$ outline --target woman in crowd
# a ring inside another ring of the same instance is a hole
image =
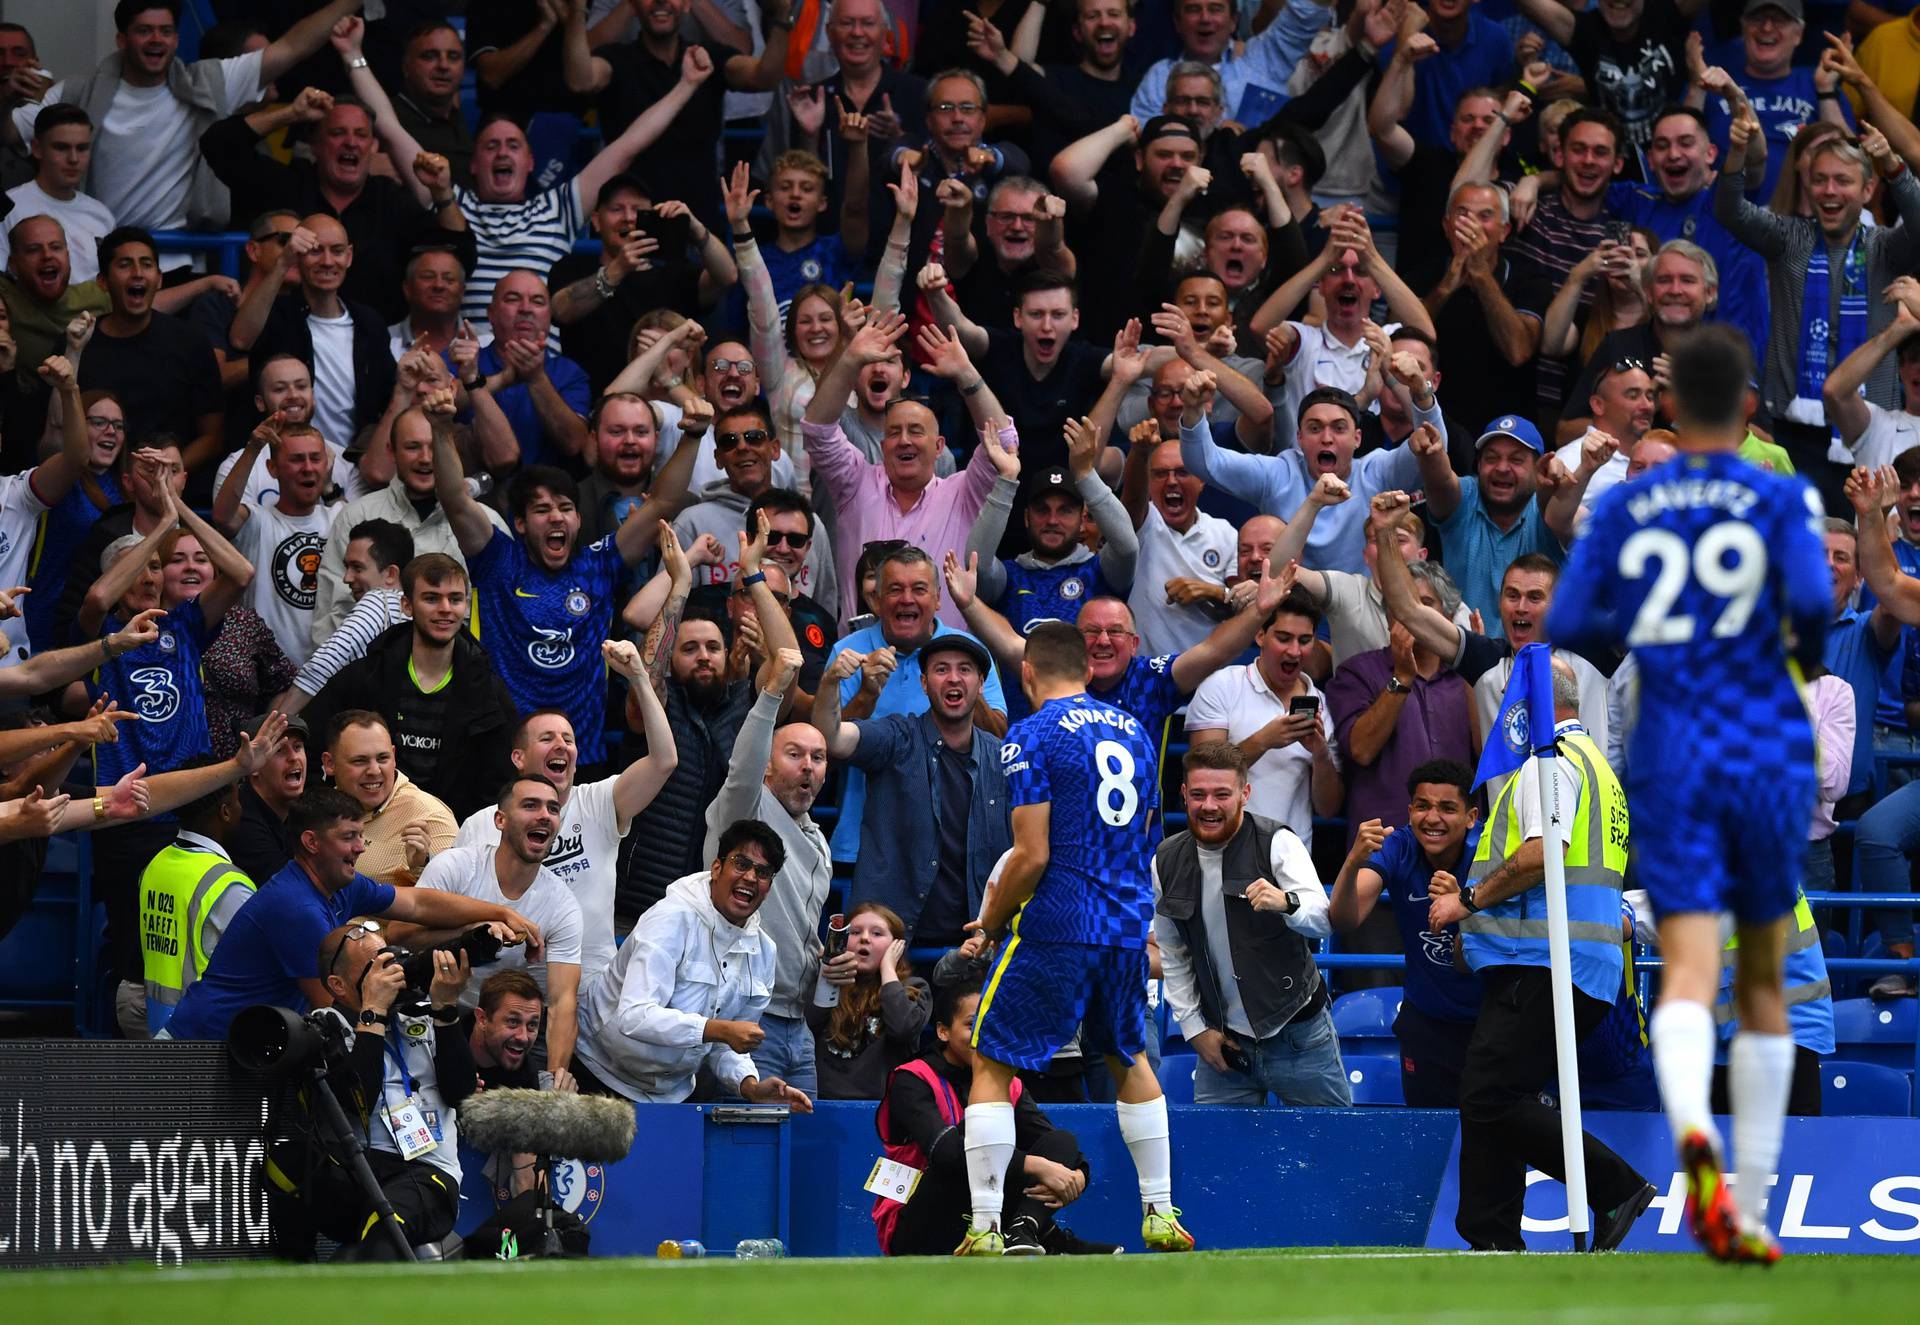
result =
[[[840,991],[838,1001],[833,1007],[807,1006],[807,1018],[815,1036],[822,1099],[878,1099],[893,1068],[913,1055],[930,1012],[927,983],[913,976],[906,955],[905,924],[895,912],[883,905],[869,901],[856,907],[848,918],[847,948],[841,959],[828,963],[824,977]]]

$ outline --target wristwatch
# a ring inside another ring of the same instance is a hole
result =
[[[1412,688],[1409,684],[1401,682],[1397,677],[1390,677],[1386,687],[1386,693],[1402,695],[1410,694]]]
[[[1286,915],[1296,915],[1300,908],[1299,896],[1294,890],[1287,890],[1284,894],[1287,904]]]
[[[377,1026],[384,1027],[390,1022],[389,1014],[376,1012],[370,1009],[363,1009],[359,1015],[356,1024],[361,1027],[371,1028]]]
[[[1474,886],[1469,884],[1459,886],[1459,895],[1463,908],[1470,914],[1477,914],[1480,909],[1474,898]]]

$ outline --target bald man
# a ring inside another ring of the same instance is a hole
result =
[[[344,299],[341,290],[354,261],[354,247],[342,223],[331,215],[316,213],[305,217],[281,248],[267,277],[250,288],[237,309],[229,338],[234,352],[251,354],[253,362],[264,364],[276,354],[291,354],[311,366],[313,386],[312,424],[339,450],[384,447],[393,420],[412,398],[395,399],[396,365],[389,348],[385,321],[373,307]],[[297,285],[280,294],[289,271],[297,272]]]

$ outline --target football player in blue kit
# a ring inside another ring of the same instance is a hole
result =
[[[1761,1209],[1777,1163],[1795,1056],[1783,991],[1783,961],[1815,791],[1815,742],[1799,685],[1799,663],[1819,661],[1831,607],[1821,501],[1804,481],[1763,471],[1739,459],[1752,364],[1743,338],[1718,324],[1696,332],[1670,351],[1670,405],[1681,454],[1600,498],[1587,534],[1573,547],[1551,609],[1547,633],[1558,645],[1588,654],[1624,645],[1638,659],[1641,694],[1625,789],[1632,807],[1636,873],[1654,903],[1666,966],[1650,1030],[1658,1083],[1689,1184],[1688,1210],[1694,1234],[1715,1259],[1773,1263],[1780,1255]],[[1729,1054],[1734,1153],[1742,1180],[1727,1188],[1722,1144],[1708,1104],[1715,1049],[1714,1014],[1723,947],[1719,914],[1731,911],[1737,932],[1735,998],[1740,1025]]]
[[[1035,712],[1009,728],[1002,754],[1009,787],[1014,844],[1000,878],[971,926],[992,937],[1012,924],[982,995],[971,1040],[977,1059],[963,1124],[973,1217],[956,1255],[1038,1254],[1038,1241],[1001,1227],[1006,1175],[1015,1150],[1015,1121],[1008,1090],[1017,1069],[1041,1070],[1082,1025],[1086,1051],[1104,1055],[1117,1083],[1119,1128],[1139,1175],[1145,1246],[1154,1251],[1188,1251],[1194,1245],[1171,1201],[1170,1146],[1165,1098],[1144,1052],[1148,936],[1153,906],[1149,822],[1158,802],[1154,747],[1138,719],[1087,694],[1090,672],[1085,641],[1075,625],[1043,621],[1027,636],[1020,683]]]

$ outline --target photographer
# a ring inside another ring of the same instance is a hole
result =
[[[348,1117],[363,1126],[369,1166],[414,1247],[441,1240],[454,1230],[461,1180],[455,1110],[475,1089],[476,1071],[467,1037],[461,1034],[458,999],[471,972],[464,954],[435,952],[428,1016],[416,1017],[392,1010],[407,981],[401,962],[368,922],[359,922],[329,932],[318,950],[319,972],[334,1006],[319,1015],[337,1017],[351,1029],[348,1055],[330,1062],[326,1082]],[[342,1259],[392,1259],[393,1251],[368,1199],[336,1156],[320,1154],[299,1188],[314,1229],[343,1244]]]

